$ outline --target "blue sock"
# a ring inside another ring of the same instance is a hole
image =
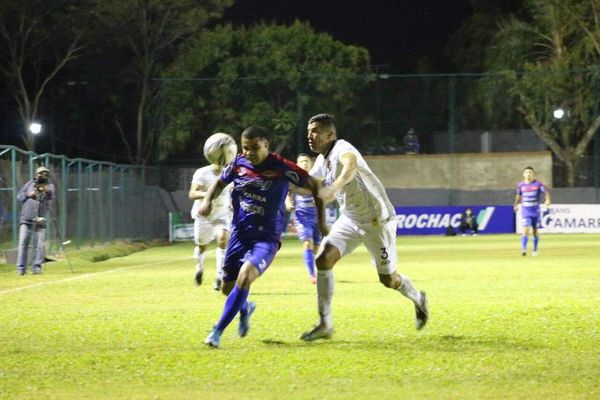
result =
[[[223,312],[221,317],[219,321],[215,326],[215,328],[222,331],[228,326],[238,313],[242,307],[246,302],[247,298],[249,294],[249,290],[242,290],[236,285],[228,296],[226,300]]]
[[[305,249],[304,252],[304,261],[308,272],[309,272],[310,276],[314,276],[315,275],[314,268],[314,255],[312,250],[310,249]]]
[[[539,236],[534,236],[533,239],[533,251],[537,251],[538,250]]]
[[[522,250],[525,251],[526,251],[528,240],[528,235],[523,235],[521,239],[522,245]]]

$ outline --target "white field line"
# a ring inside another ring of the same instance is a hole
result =
[[[50,281],[48,281],[12,289],[0,290],[0,295],[8,294],[31,289],[48,285],[68,282],[82,279],[93,278],[97,276],[142,267],[173,263],[188,260],[191,258],[187,257],[173,260],[139,264],[129,266],[121,267],[103,271],[91,273]],[[208,254],[215,250],[207,251],[204,253]]]

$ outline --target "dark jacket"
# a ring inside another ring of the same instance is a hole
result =
[[[46,191],[38,194],[38,198],[34,199],[29,197],[29,193],[36,190],[36,185],[34,180],[30,180],[21,188],[17,195],[17,199],[22,205],[20,217],[20,223],[33,224],[35,221],[36,217],[46,218],[53,206],[55,194],[55,189],[53,184],[48,183]]]

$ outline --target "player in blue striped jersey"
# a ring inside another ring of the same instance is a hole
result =
[[[534,178],[534,171],[533,167],[528,166],[523,171],[524,180],[517,185],[514,207],[515,212],[520,210],[521,222],[523,230],[521,240],[521,251],[522,256],[526,256],[528,239],[529,235],[533,235],[533,248],[532,255],[537,257],[539,240],[538,229],[540,222],[540,214],[541,194],[544,193],[544,202],[546,207],[550,206],[551,202],[551,198],[550,193],[543,183]]]
[[[198,215],[207,215],[211,213],[212,202],[229,183],[233,183],[232,197],[233,215],[231,236],[227,248],[224,262],[222,291],[227,297],[221,317],[204,342],[211,347],[219,347],[221,335],[238,313],[240,314],[238,333],[240,337],[246,336],[249,329],[249,319],[255,309],[255,303],[247,301],[251,284],[266,271],[280,247],[280,236],[285,223],[285,201],[290,184],[309,190],[312,194],[318,207],[319,223],[321,230],[326,232],[322,202],[318,196],[319,182],[292,162],[275,153],[269,152],[269,141],[267,132],[263,128],[252,126],[242,132],[241,143],[242,153],[224,168],[219,178],[209,188],[199,208]]]
[[[316,284],[315,267],[315,259],[314,255],[317,251],[318,246],[321,240],[321,236],[318,227],[317,209],[312,195],[304,195],[296,192],[291,187],[286,203],[287,208],[290,213],[294,209],[295,217],[295,226],[299,239],[303,242],[304,250],[304,261],[312,284]],[[297,156],[297,165],[305,171],[310,171],[315,161],[307,154],[302,153]]]

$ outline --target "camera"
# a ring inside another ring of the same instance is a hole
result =
[[[35,178],[34,181],[37,187],[37,185],[40,185],[47,184],[48,182],[48,176],[46,176],[40,175]]]

